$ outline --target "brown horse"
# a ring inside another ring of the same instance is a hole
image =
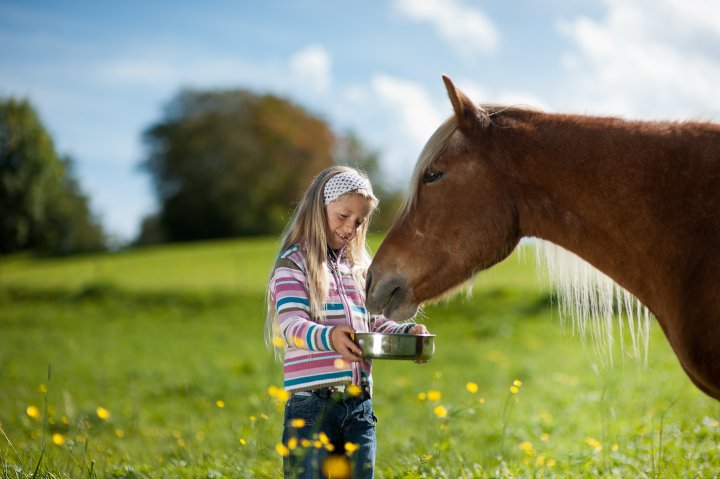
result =
[[[397,319],[411,318],[420,303],[436,298],[507,257],[524,237],[540,238],[573,252],[635,296],[657,319],[686,373],[700,389],[720,400],[720,125],[700,122],[679,123],[628,121],[622,119],[546,113],[522,108],[474,105],[447,77],[443,77],[455,113],[432,135],[419,158],[406,205],[377,252],[367,277],[367,309]]]

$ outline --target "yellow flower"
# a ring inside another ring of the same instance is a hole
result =
[[[311,446],[312,444],[312,442],[310,440],[306,439],[302,439],[301,441],[301,445],[303,448],[307,448]]]
[[[531,455],[535,454],[535,451],[533,446],[531,442],[527,441],[523,442],[519,445],[520,449],[524,451],[526,455]]]
[[[47,393],[48,390],[46,385],[44,384],[40,384],[38,388],[38,391],[43,394]]]
[[[510,392],[513,394],[517,394],[518,390],[519,391],[518,387],[517,387],[513,385],[513,386],[510,387]]]
[[[305,344],[302,338],[300,337],[295,337],[293,338],[296,346],[300,348],[302,348],[304,345]]]
[[[545,462],[545,456],[543,455],[539,455],[536,460],[536,465],[541,466],[543,466]]]
[[[289,450],[284,444],[280,443],[278,443],[275,447],[276,452],[280,455],[284,457],[289,455]]]
[[[291,427],[299,429],[305,426],[305,420],[301,418],[295,418],[290,421]]]
[[[39,419],[40,415],[40,411],[36,406],[32,405],[31,405],[26,408],[26,414],[33,419]]]
[[[438,401],[440,400],[442,395],[440,391],[434,390],[430,390],[427,394],[427,398],[432,401]]]
[[[323,445],[328,445],[330,442],[328,437],[325,432],[320,432],[319,437],[319,439]]]
[[[276,396],[276,399],[281,402],[287,402],[290,396],[288,392],[287,391],[283,389],[279,389]]]
[[[65,442],[65,438],[62,434],[58,433],[54,433],[52,437],[52,441],[54,445],[60,446],[64,444]]]
[[[282,348],[284,345],[284,340],[279,336],[274,336],[272,340],[272,344],[277,348]]]
[[[116,436],[121,439],[123,438],[125,434],[123,430],[117,429],[115,432]]]
[[[466,388],[468,392],[473,393],[473,394],[478,392],[478,388],[479,389],[477,384],[473,382],[469,382],[466,384]]]
[[[103,407],[97,407],[96,412],[97,416],[102,420],[108,420],[110,416],[110,412],[106,409]]]
[[[239,443],[240,441],[240,444],[244,446],[245,445],[247,445],[247,441],[243,438],[240,438]]]
[[[540,436],[540,440],[544,442],[549,440],[549,434],[545,432],[542,432]]]
[[[346,457],[338,455],[329,455],[323,462],[322,467],[322,471],[325,476],[332,479],[347,479],[351,477],[351,467],[349,461]]]
[[[360,396],[361,392],[362,394],[362,390],[358,385],[352,384],[346,388],[346,391],[350,396],[355,397]]]
[[[216,406],[219,408],[224,408],[225,406],[225,405],[224,401],[220,400],[217,400],[216,402]]]
[[[438,418],[443,418],[447,417],[448,413],[447,409],[443,406],[439,405],[435,407],[433,411]]]
[[[272,397],[276,397],[279,390],[276,386],[272,385],[268,387],[267,391],[269,396]]]
[[[423,392],[422,392],[418,394],[418,399],[421,401],[423,401],[427,399],[427,394]]]
[[[611,449],[611,451],[615,452],[618,451],[619,447],[618,444],[612,444]]]
[[[522,382],[518,379],[516,379],[513,381],[513,385],[517,387],[518,387],[522,386]]]
[[[298,442],[297,438],[293,438],[295,437],[288,439],[288,444],[287,446],[289,450],[293,450],[297,448]]]
[[[260,415],[261,419],[266,420],[270,419],[269,418],[269,416],[267,414],[263,413]]]
[[[359,445],[355,444],[351,442],[346,442],[344,446],[345,451],[350,454],[354,452],[359,449]]]
[[[337,358],[333,363],[335,368],[340,370],[344,370],[348,367],[348,363],[344,360],[340,358]]]
[[[479,402],[480,404],[484,404],[486,402],[485,398],[479,398]]]
[[[252,415],[250,416],[249,417],[250,421],[254,423],[257,419],[257,417],[253,415]]]

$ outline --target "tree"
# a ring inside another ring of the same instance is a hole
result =
[[[0,253],[6,253],[29,248],[48,253],[63,254],[102,249],[104,245],[104,235],[102,229],[92,216],[87,200],[73,174],[72,161],[68,158],[62,159],[58,157],[52,139],[42,124],[31,104],[26,100],[11,99],[0,100]]]
[[[154,231],[144,232],[140,236],[157,238],[161,236],[170,241],[275,233],[281,231],[287,221],[291,209],[299,200],[314,176],[323,169],[333,164],[332,150],[335,138],[326,123],[288,100],[270,94],[258,95],[246,90],[212,91],[188,91],[180,92],[167,106],[164,117],[156,124],[147,129],[144,135],[149,154],[142,165],[151,175],[160,207],[157,218],[149,218],[143,223]]]

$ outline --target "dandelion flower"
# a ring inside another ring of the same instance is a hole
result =
[[[325,476],[334,479],[347,479],[351,477],[351,469],[349,461],[346,457],[338,455],[329,455],[323,462],[322,467],[322,471]]]
[[[268,387],[267,391],[269,396],[272,397],[276,397],[279,390],[276,386],[272,385]]]
[[[510,392],[513,394],[517,394],[519,390],[518,387],[517,387],[513,385],[513,386],[510,387]]]
[[[478,388],[479,389],[477,384],[473,382],[469,382],[466,384],[466,388],[468,392],[473,393],[473,394],[478,392]]]
[[[290,396],[288,392],[287,391],[283,389],[279,389],[276,396],[276,399],[281,402],[286,402],[288,401]]]
[[[345,451],[349,454],[351,454],[359,449],[359,445],[351,442],[346,442],[344,446]]]
[[[250,421],[254,423],[257,419],[257,417],[253,415],[252,415],[250,416],[249,417]]]
[[[329,438],[324,432],[321,432],[319,435],[319,439],[323,445],[327,445],[330,443]]]
[[[298,429],[299,429],[305,426],[305,420],[301,418],[295,418],[290,421],[291,427]]]
[[[110,412],[106,409],[103,407],[97,407],[96,412],[97,416],[102,420],[108,420],[110,416]]]
[[[418,400],[423,401],[427,399],[427,394],[424,392],[422,392],[418,394]]]
[[[434,390],[430,390],[427,394],[427,398],[432,401],[438,401],[440,400],[442,395],[440,391]]]
[[[336,369],[343,370],[347,368],[348,364],[346,361],[340,358],[336,358],[333,364]]]
[[[513,381],[513,385],[517,387],[523,386],[522,385],[522,381],[518,380],[520,379],[516,379]]]
[[[31,405],[26,408],[26,413],[30,418],[35,419],[39,419],[40,415],[40,411],[36,406],[32,405]]]
[[[479,397],[479,403],[481,404],[485,404],[486,401],[485,398],[481,397],[480,399]]]
[[[358,397],[362,393],[362,389],[358,385],[352,384],[346,388],[346,392],[351,396],[354,397]]]
[[[531,455],[535,454],[535,451],[533,446],[531,442],[527,441],[523,441],[519,446],[519,447],[525,454],[530,456]]]
[[[224,401],[220,400],[217,400],[216,402],[216,406],[219,408],[224,408],[225,406],[225,405]]]
[[[310,447],[312,444],[312,442],[310,440],[306,439],[302,439],[301,442],[301,447],[306,448]]]
[[[448,413],[447,409],[443,406],[442,405],[438,405],[433,409],[434,414],[440,418],[444,418],[447,417]]]
[[[297,448],[298,443],[298,439],[293,437],[288,440],[288,442],[287,446],[289,450],[293,450]]]
[[[275,346],[277,348],[282,348],[284,345],[284,340],[279,336],[274,336],[272,340],[273,346]]]
[[[239,441],[240,443],[240,444],[244,446],[248,444],[247,443],[246,439],[242,438],[241,437]]]
[[[305,343],[301,337],[294,337],[293,340],[294,338],[295,345],[299,348],[303,348]]]
[[[54,433],[52,436],[52,441],[54,445],[60,446],[64,444],[65,442],[65,438],[62,434],[58,433]]]
[[[40,384],[38,388],[38,391],[43,394],[44,394],[48,392],[47,386],[44,384]]]
[[[280,455],[284,457],[289,455],[289,449],[283,444],[282,443],[278,443],[275,447],[276,452]]]

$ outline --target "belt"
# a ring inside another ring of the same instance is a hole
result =
[[[323,399],[331,399],[339,401],[356,397],[364,400],[370,398],[370,387],[367,385],[360,385],[360,393],[351,394],[351,390],[356,388],[350,388],[344,385],[338,385],[336,386],[325,387],[312,390],[311,393]]]

